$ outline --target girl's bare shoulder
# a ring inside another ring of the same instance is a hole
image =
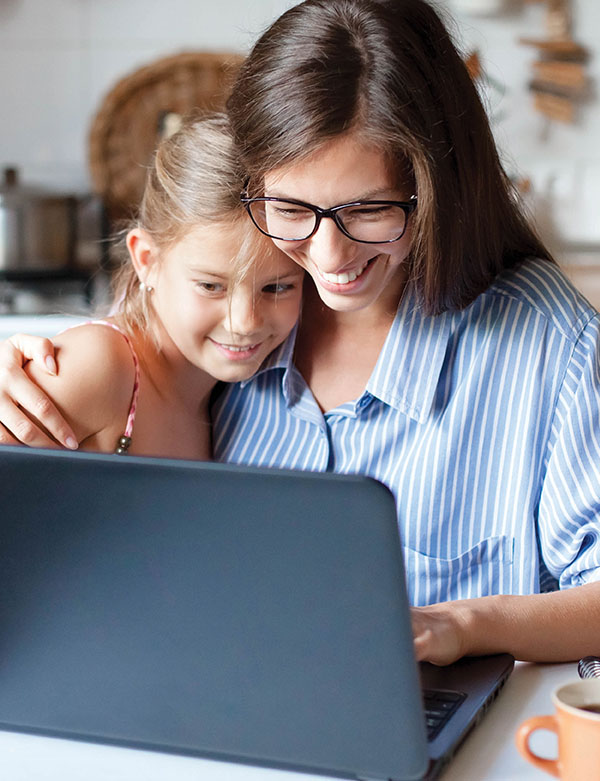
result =
[[[26,366],[26,370],[32,379],[46,392],[73,428],[79,442],[107,428],[121,425],[126,418],[131,400],[135,378],[135,367],[131,347],[122,334],[107,325],[92,323],[72,328],[60,334],[53,339],[56,349],[57,376],[51,376],[31,362]]]

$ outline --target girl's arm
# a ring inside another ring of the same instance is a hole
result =
[[[0,443],[5,445],[24,444],[34,447],[48,447],[58,442],[66,447],[74,449],[78,444],[73,431],[44,392],[40,390],[36,384],[31,381],[24,370],[25,365],[30,360],[36,365],[39,373],[56,374],[56,363],[54,357],[54,346],[49,339],[33,336],[18,334],[5,341],[0,343]],[[40,428],[33,423],[33,418],[43,422],[44,429],[52,435],[52,439]]]
[[[82,444],[91,437],[96,437],[94,444],[101,442],[101,449],[109,450],[114,446],[120,427],[124,427],[131,399],[135,376],[135,371],[130,348],[121,334],[105,326],[97,325],[86,325],[73,328],[56,338],[54,343],[57,374],[50,374],[39,366],[38,362],[29,362],[24,368],[25,373],[50,400],[72,431],[77,444]],[[28,419],[45,433],[51,446],[59,444],[47,426],[45,419],[29,409],[25,413]],[[106,440],[97,440],[106,431]]]
[[[522,596],[509,595],[491,596],[412,608],[413,631],[417,658],[442,665],[448,664],[465,655],[483,655],[504,652],[510,653],[518,660],[538,662],[571,661],[587,655],[598,655],[600,648],[600,582],[594,582],[555,592]]]

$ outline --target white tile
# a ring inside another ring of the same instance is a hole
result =
[[[82,53],[77,50],[66,51],[8,52],[0,49],[0,93],[2,104],[0,115],[0,163],[4,165],[14,163],[33,170],[66,165],[81,169],[85,164],[85,133],[86,117],[82,106],[86,85],[82,64]]]
[[[33,42],[43,41],[46,45],[52,42],[74,42],[80,39],[85,12],[84,0],[1,0],[0,5],[0,41],[2,48],[23,46]]]
[[[272,14],[274,19],[282,14],[290,8],[298,4],[300,0],[273,0],[272,5]]]
[[[272,19],[272,5],[270,0],[248,2],[244,0],[221,0],[217,2],[191,2],[187,0],[170,0],[169,4],[149,3],[145,0],[105,0],[90,6],[89,35],[93,41],[122,41],[145,42],[170,41],[170,47],[218,50],[245,50]]]
[[[89,51],[90,73],[88,86],[89,92],[90,121],[95,113],[99,110],[104,99],[120,80],[129,76],[137,70],[158,60],[176,53],[179,49],[166,48],[160,44],[141,46],[143,45],[125,47],[121,46],[101,46],[97,44]]]

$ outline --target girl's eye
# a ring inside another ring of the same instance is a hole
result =
[[[204,282],[195,282],[196,287],[202,292],[211,295],[218,295],[224,293],[224,287],[221,283],[208,282],[204,281]]]
[[[295,286],[290,283],[273,283],[267,285],[262,288],[262,291],[269,294],[280,295],[290,290],[293,290]]]

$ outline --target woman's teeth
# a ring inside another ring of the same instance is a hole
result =
[[[320,273],[323,279],[328,282],[341,285],[347,284],[356,280],[363,272],[369,263],[365,263],[364,265],[355,271],[340,274],[321,272]]]

